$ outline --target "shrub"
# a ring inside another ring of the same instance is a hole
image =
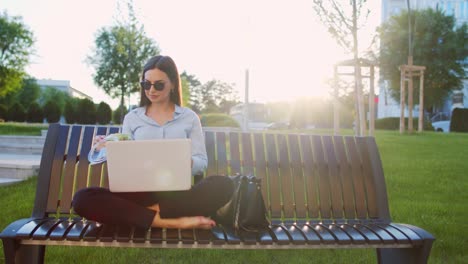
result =
[[[90,99],[85,98],[79,100],[77,106],[77,123],[82,124],[95,124],[96,122],[96,108],[94,104]]]
[[[24,107],[18,102],[14,102],[9,108],[7,114],[7,120],[11,121],[22,122],[26,121],[26,111]]]
[[[43,108],[45,120],[49,123],[57,123],[60,119],[61,113],[59,105],[55,101],[51,100],[46,102]]]
[[[6,120],[7,119],[7,115],[8,111],[7,106],[3,104],[0,104],[0,119]]]
[[[101,102],[97,107],[96,120],[99,124],[109,124],[112,118],[112,110],[110,106],[106,103],[105,102]]]
[[[66,101],[64,108],[64,116],[65,120],[68,124],[72,124],[76,123],[78,118],[77,109],[77,104],[79,100],[80,99],[70,99]]]
[[[400,118],[398,117],[387,117],[389,118],[384,118],[375,120],[375,128],[377,129],[390,130],[399,130],[400,122]],[[424,119],[423,125],[423,129],[427,131],[433,131],[434,129],[429,121],[425,120]],[[418,118],[413,118],[413,128],[417,129],[418,127]],[[408,118],[405,118],[405,127],[407,127],[408,122]]]
[[[453,132],[468,132],[468,109],[456,108],[452,111],[452,115],[450,125],[450,131]]]
[[[42,109],[39,105],[38,103],[34,102],[30,104],[30,105],[27,112],[27,122],[38,123],[42,123],[44,118],[44,113]]]
[[[204,114],[201,116],[201,120],[202,126],[213,127],[240,127],[240,126],[236,120],[232,117],[226,114],[216,113],[207,113],[209,114]]]
[[[125,106],[119,106],[113,113],[113,120],[114,124],[121,124],[123,117],[127,112],[127,110]],[[121,109],[123,108],[123,115],[121,113]]]

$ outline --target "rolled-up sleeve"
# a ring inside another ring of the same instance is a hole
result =
[[[195,115],[193,119],[192,129],[190,135],[192,147],[192,156],[193,162],[192,171],[192,175],[198,174],[203,172],[207,167],[208,162],[206,150],[204,137],[201,125],[200,119]]]

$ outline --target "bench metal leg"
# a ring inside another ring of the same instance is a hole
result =
[[[416,263],[427,264],[432,245],[432,240],[428,241],[425,241],[423,245],[419,247],[411,248],[381,248],[377,249],[378,263],[383,264],[389,263],[410,264]]]
[[[39,245],[20,245],[16,240],[12,239],[3,239],[4,255],[6,264],[16,264],[14,263],[20,264],[24,263],[27,264],[31,263],[32,264],[39,264],[44,263],[45,250],[45,246]]]

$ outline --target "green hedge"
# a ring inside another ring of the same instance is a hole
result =
[[[201,116],[201,120],[202,126],[211,127],[240,127],[238,123],[235,119],[230,116],[226,114],[216,113],[207,113],[209,114],[204,114]]]
[[[377,129],[390,130],[399,130],[400,122],[400,118],[398,117],[391,117],[387,118],[377,119],[375,122],[375,128]],[[423,124],[423,129],[427,131],[433,131],[434,129],[431,123],[425,120]],[[417,129],[418,127],[418,118],[413,118],[413,128]],[[405,127],[407,127],[408,123],[408,118],[405,118]]]
[[[468,132],[468,109],[456,108],[452,111],[452,115],[450,125],[450,131],[453,132]]]

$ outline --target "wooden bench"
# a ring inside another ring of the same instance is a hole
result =
[[[118,133],[119,127],[72,126],[53,124],[49,126],[38,177],[35,205],[31,217],[13,222],[0,234],[3,241],[6,263],[43,263],[46,245],[124,247],[260,249],[376,248],[379,263],[427,263],[434,237],[422,229],[411,225],[392,223],[388,205],[385,181],[379,153],[373,137],[334,136],[323,136],[300,134],[290,134],[205,132],[205,136],[209,162],[206,175],[229,175],[238,172],[246,174],[253,172],[256,176],[263,179],[263,193],[272,224],[268,229],[257,233],[240,232],[236,235],[229,227],[217,226],[211,230],[192,230],[158,229],[143,230],[131,227],[102,225],[79,217],[72,212],[71,201],[74,193],[85,186],[107,186],[106,165],[90,166],[86,157],[95,134]]]

